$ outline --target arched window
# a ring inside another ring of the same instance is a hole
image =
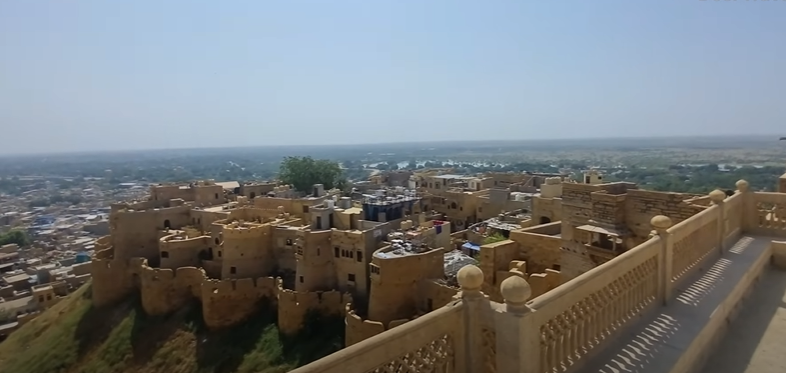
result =
[[[170,220],[166,219],[164,222],[164,227],[167,229],[171,229],[171,225]]]

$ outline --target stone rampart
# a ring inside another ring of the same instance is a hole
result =
[[[262,277],[255,279],[250,278],[238,279],[216,280],[211,279],[204,281],[201,285],[201,296],[204,321],[209,328],[216,329],[234,325],[246,319],[259,309],[260,301],[264,298],[275,300],[279,281],[272,277]]]
[[[355,344],[381,333],[387,330],[411,321],[411,319],[400,319],[391,321],[388,325],[384,325],[382,322],[362,319],[353,309],[351,304],[347,304],[345,307],[346,318],[345,337],[345,347]]]
[[[92,296],[93,304],[97,307],[108,305],[120,300],[129,295],[134,288],[134,283],[129,271],[130,265],[129,260],[106,258],[94,258],[91,262],[91,271],[93,279],[92,284]]]
[[[207,279],[202,269],[194,267],[182,267],[175,270],[169,269],[156,269],[146,266],[142,266],[140,276],[140,290],[143,309],[150,315],[163,315],[177,310],[186,305],[192,299],[201,297],[201,285]]]
[[[309,310],[316,310],[326,314],[344,315],[346,310],[346,305],[352,301],[351,295],[347,293],[342,293],[338,291],[325,291],[301,292],[285,289],[283,289],[280,280],[277,287],[278,295],[278,325],[281,332],[287,334],[293,334],[300,330],[303,326],[304,318]]]

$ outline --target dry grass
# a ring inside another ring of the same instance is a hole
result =
[[[141,309],[138,299],[132,298],[107,309],[94,309],[90,297],[88,284],[65,300],[13,333],[6,341],[0,344],[0,373],[34,372],[39,373],[127,373],[233,372],[246,373],[256,372],[263,373],[284,372],[328,354],[340,348],[343,341],[343,321],[339,318],[318,320],[315,315],[309,320],[307,330],[299,335],[290,338],[280,335],[275,323],[275,312],[263,311],[238,327],[218,332],[207,332],[202,322],[201,309],[197,303],[167,317],[148,317]]]

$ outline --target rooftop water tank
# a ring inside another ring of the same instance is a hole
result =
[[[90,261],[90,258],[88,254],[84,252],[80,252],[76,254],[75,262],[78,263],[82,263]]]

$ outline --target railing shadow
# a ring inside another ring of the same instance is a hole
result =
[[[666,314],[660,314],[653,320],[641,331],[614,357],[604,366],[599,369],[599,372],[608,373],[631,372],[641,372],[654,363],[667,346],[668,339],[671,339],[682,326],[678,320]]]
[[[723,341],[709,358],[702,372],[709,373],[742,373],[748,371],[757,371],[756,367],[749,366],[754,356],[761,346],[767,344],[769,352],[763,350],[761,358],[782,363],[781,370],[786,364],[782,356],[773,356],[767,359],[767,354],[773,355],[778,354],[777,348],[773,349],[769,342],[783,343],[782,337],[786,331],[786,322],[776,320],[776,314],[779,309],[786,308],[786,271],[768,268],[764,273],[759,283],[753,290],[748,300],[747,299],[735,321],[731,323],[728,331]],[[768,366],[771,371],[779,371],[778,367]],[[767,341],[767,335],[769,330],[770,336],[771,341]]]
[[[684,317],[695,313],[698,307],[707,307],[705,299],[720,287],[732,285],[723,284],[729,278],[734,258],[744,252],[756,240],[749,237],[741,237],[730,251],[734,250],[733,254],[724,254],[732,256],[720,258],[704,273],[691,275],[681,281],[685,285],[691,284],[679,291],[670,305],[664,309],[659,310],[659,314],[646,323],[636,327],[628,337],[630,339],[618,348],[616,355],[610,358],[604,366],[597,370],[604,373],[637,372],[652,371],[659,363],[668,364],[667,360],[682,354],[681,341],[685,337],[685,333],[692,334],[690,320]]]

